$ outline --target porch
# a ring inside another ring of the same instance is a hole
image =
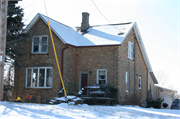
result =
[[[118,103],[117,93],[117,89],[115,88],[113,88],[109,86],[106,84],[95,84],[92,86],[86,86],[84,87],[84,91],[85,91],[87,92],[83,92],[81,96],[80,96],[84,103],[86,103],[90,105],[113,105]],[[83,95],[84,94],[86,95]]]

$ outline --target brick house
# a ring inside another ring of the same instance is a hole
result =
[[[49,19],[53,35],[58,58],[60,64],[61,70],[67,93],[68,94],[76,94],[80,89],[86,85],[101,84],[107,84],[118,89],[118,101],[122,104],[132,104],[134,100],[138,100],[139,103],[146,101],[148,93],[148,73],[152,71],[143,43],[138,27],[136,22],[123,23],[119,24],[113,24],[90,26],[89,23],[89,13],[83,13],[82,23],[80,27],[73,28],[65,25],[43,15],[38,13],[26,28],[26,32],[30,33],[31,37],[25,42],[17,46],[27,55],[23,57],[21,62],[19,62],[23,68],[15,68],[15,95],[21,97],[29,95],[35,96],[39,99],[43,98],[48,99],[55,97],[61,88],[62,88],[55,59],[52,45],[49,33],[47,22]]]

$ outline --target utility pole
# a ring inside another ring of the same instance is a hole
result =
[[[5,54],[6,44],[6,38],[7,22],[7,10],[8,0],[1,0],[0,7],[0,101],[4,100],[3,99],[3,87],[4,71]]]
[[[4,69],[5,55],[6,43],[6,39],[7,23],[7,13],[8,1],[22,1],[20,0],[0,0],[0,101],[4,100],[3,99],[3,85],[4,73]]]

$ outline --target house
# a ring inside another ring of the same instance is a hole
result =
[[[49,20],[51,27],[57,53],[58,60],[60,64],[62,74],[67,93],[68,94],[76,94],[82,87],[95,84],[107,84],[110,86],[118,89],[118,101],[122,104],[133,104],[137,103],[140,104],[146,101],[148,93],[148,73],[152,71],[139,30],[136,22],[132,22],[115,24],[112,24],[89,26],[89,13],[82,13],[82,22],[80,27],[72,28],[38,13],[29,24],[26,28],[26,32],[30,33],[31,37],[25,42],[16,46],[28,55],[22,58],[21,64],[22,68],[15,68],[15,95],[21,97],[29,95],[33,95],[39,100],[48,100],[56,96],[60,89],[62,88],[55,59],[52,45],[49,33],[47,22]]]
[[[165,108],[170,109],[172,104],[172,103],[175,99],[175,95],[177,92],[178,91],[174,90],[161,86],[157,84],[155,84],[155,92],[158,94],[156,94],[158,98],[164,99],[162,103],[163,105],[163,103],[167,103],[169,105]],[[164,108],[162,104],[161,107],[162,108]]]

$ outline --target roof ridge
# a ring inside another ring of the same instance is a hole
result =
[[[37,13],[45,17],[47,17],[47,18],[59,23],[67,27],[71,28],[73,28],[60,22],[49,17],[40,13]]]
[[[92,27],[105,26],[106,26],[110,25],[108,26],[116,25],[124,25],[134,23],[132,22],[128,22],[124,23],[121,23],[109,24],[96,25],[89,26]]]

